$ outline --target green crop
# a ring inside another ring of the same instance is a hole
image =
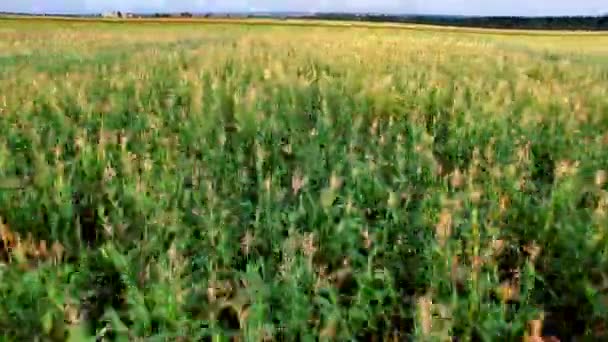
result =
[[[608,64],[608,35],[528,36],[433,30],[401,30],[395,27],[293,27],[286,25],[61,22],[0,20],[0,332],[5,340],[85,340],[97,336],[109,340],[305,340],[437,340],[496,341],[548,335],[601,339],[608,316]],[[542,319],[543,332],[535,331]]]

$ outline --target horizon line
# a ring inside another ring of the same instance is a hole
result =
[[[42,16],[46,15],[63,16],[84,16],[97,15],[112,12],[120,12],[139,15],[168,14],[173,14],[190,13],[194,15],[205,14],[278,14],[307,14],[311,15],[320,14],[336,14],[359,15],[391,16],[408,17],[450,17],[473,18],[566,18],[589,17],[603,17],[608,16],[608,13],[568,15],[569,14],[557,15],[491,15],[459,14],[419,13],[421,14],[401,13],[397,13],[354,11],[325,11],[321,10],[297,11],[266,11],[262,10],[246,11],[220,11],[216,10],[204,11],[189,11],[185,10],[167,11],[156,11],[152,10],[140,11],[134,11],[112,10],[89,12],[24,12],[4,11],[0,10],[0,14],[29,15],[33,15]]]

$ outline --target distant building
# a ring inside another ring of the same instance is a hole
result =
[[[102,17],[107,18],[131,18],[134,16],[130,13],[123,13],[120,11],[113,11],[109,12],[106,12],[102,14]]]

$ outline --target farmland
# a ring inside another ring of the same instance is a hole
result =
[[[608,301],[608,34],[513,32],[372,25],[367,26],[218,23],[112,22],[26,19],[0,21],[0,332],[5,340],[81,341],[96,336],[111,340],[308,340],[449,340],[452,336],[464,341],[514,340],[542,336],[605,338]]]

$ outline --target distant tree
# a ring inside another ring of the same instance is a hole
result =
[[[608,16],[566,17],[536,17],[532,18],[524,17],[507,16],[497,17],[463,17],[422,15],[418,16],[381,15],[367,14],[331,13],[321,13],[300,17],[306,19],[339,20],[345,21],[354,20],[373,22],[395,22],[424,24],[490,28],[514,29],[516,28],[523,29],[564,30],[608,30]]]

